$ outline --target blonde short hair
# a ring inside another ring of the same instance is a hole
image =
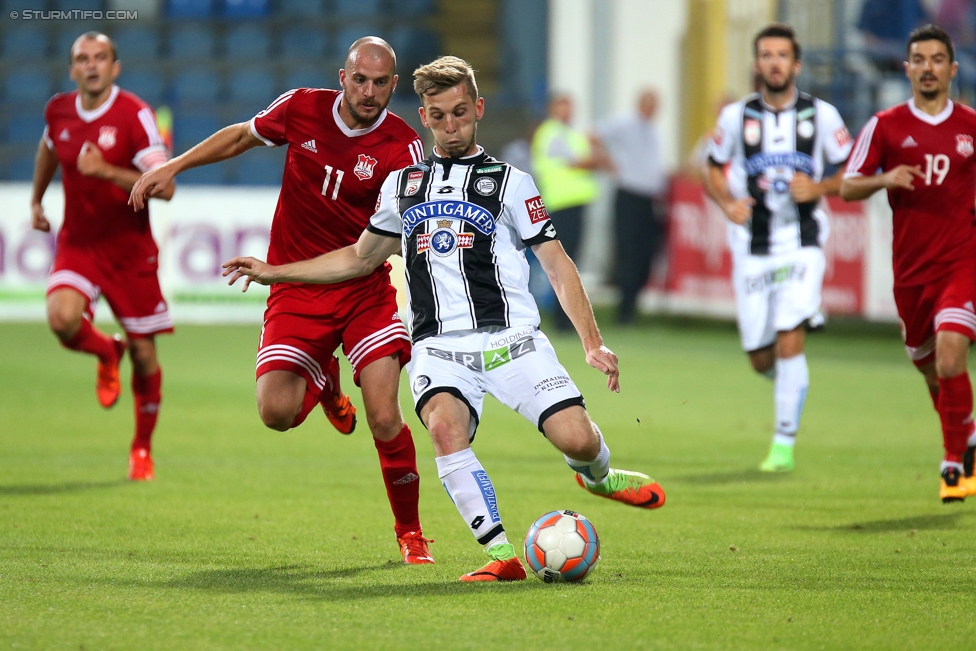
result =
[[[435,95],[463,83],[466,85],[469,94],[476,102],[479,96],[473,68],[467,62],[460,58],[453,56],[442,56],[430,63],[416,69],[413,74],[414,80],[414,90],[422,101],[425,96]]]

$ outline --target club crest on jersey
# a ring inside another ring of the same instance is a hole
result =
[[[430,219],[452,219],[467,222],[486,235],[492,235],[495,230],[495,217],[486,209],[466,201],[454,200],[440,200],[420,203],[405,210],[402,214],[403,227],[405,235],[409,237],[418,224]]]
[[[974,151],[974,140],[971,135],[961,134],[956,135],[956,149],[958,153],[964,157],[969,157],[973,155]]]
[[[116,143],[117,128],[113,126],[102,126],[100,129],[97,143],[100,149],[105,150],[112,148]]]
[[[449,219],[437,220],[438,228],[428,234],[422,234],[418,236],[417,245],[418,254],[429,250],[439,257],[446,257],[451,255],[459,248],[471,248],[474,238],[473,233],[456,233],[452,227],[453,222]]]
[[[424,174],[423,172],[408,172],[407,183],[404,192],[404,196],[412,196],[418,192],[423,180]]]
[[[477,193],[483,196],[490,196],[496,191],[497,187],[495,180],[490,177],[482,177],[477,180],[474,185],[474,188]]]
[[[371,157],[365,154],[358,154],[358,161],[353,171],[354,175],[362,181],[372,178],[374,173],[374,169],[377,163],[377,159]]]
[[[743,127],[743,137],[746,144],[750,146],[755,146],[759,144],[761,137],[761,130],[760,121],[753,119],[745,119]]]

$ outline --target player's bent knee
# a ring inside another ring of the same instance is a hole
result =
[[[389,440],[395,437],[401,430],[403,426],[403,421],[398,410],[392,409],[374,410],[367,411],[367,423],[375,438],[383,440]]]
[[[258,406],[259,414],[264,425],[271,429],[282,432],[290,429],[301,409],[301,405],[296,406],[289,404],[283,400],[270,399],[262,400],[259,397]]]
[[[81,325],[82,315],[66,306],[50,306],[49,304],[47,313],[49,326],[53,333],[62,340],[67,341],[77,333]]]

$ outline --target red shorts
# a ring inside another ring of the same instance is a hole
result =
[[[59,246],[47,282],[46,295],[58,289],[71,288],[86,297],[85,316],[92,322],[99,296],[104,295],[112,311],[130,338],[149,337],[159,334],[173,332],[173,323],[161,291],[155,266],[147,266],[141,269],[120,268],[111,264],[105,255],[97,252]]]
[[[258,349],[256,377],[273,370],[284,370],[302,376],[313,393],[320,393],[330,382],[326,371],[339,344],[353,369],[355,383],[359,387],[359,374],[364,367],[380,358],[398,355],[401,368],[409,361],[411,352],[410,338],[399,316],[395,290],[386,275],[366,277],[363,282],[333,290],[286,285],[275,291],[269,299]]]
[[[951,331],[966,335],[972,342],[976,340],[976,262],[968,260],[953,269],[948,275],[937,281],[923,286],[895,287],[894,296],[901,324],[902,333],[908,355],[916,366],[921,367],[933,362],[935,353],[935,334],[939,331]]]

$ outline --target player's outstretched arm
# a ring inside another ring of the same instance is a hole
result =
[[[30,201],[32,221],[32,228],[45,232],[50,232],[50,225],[43,210],[42,199],[48,187],[56,172],[59,162],[57,156],[47,145],[43,137],[39,143],[35,161],[32,195]]]
[[[851,201],[866,199],[879,190],[901,189],[911,191],[915,190],[913,184],[916,177],[925,178],[920,166],[899,165],[885,173],[867,176],[852,176],[844,178],[839,192],[844,200]]]
[[[617,356],[604,345],[588,297],[580,279],[578,271],[558,240],[551,240],[532,247],[548,277],[561,306],[575,327],[585,350],[587,363],[608,376],[608,388],[615,392],[620,392],[618,360]]]
[[[141,176],[133,185],[128,203],[136,210],[141,210],[148,198],[159,196],[168,188],[177,174],[185,170],[221,161],[238,155],[251,148],[265,144],[251,132],[250,123],[246,122],[227,126],[179,156]]]
[[[736,199],[731,195],[723,167],[709,161],[705,182],[705,188],[707,193],[723,211],[729,220],[740,225],[744,225],[752,218],[752,207],[755,202],[751,197],[743,199]]]
[[[232,285],[240,278],[246,278],[242,290],[246,291],[252,281],[264,285],[286,282],[320,284],[332,284],[369,274],[400,248],[400,238],[387,237],[364,231],[357,243],[308,260],[280,265],[271,265],[251,257],[239,257],[223,263],[223,276],[231,275],[228,285]]]

